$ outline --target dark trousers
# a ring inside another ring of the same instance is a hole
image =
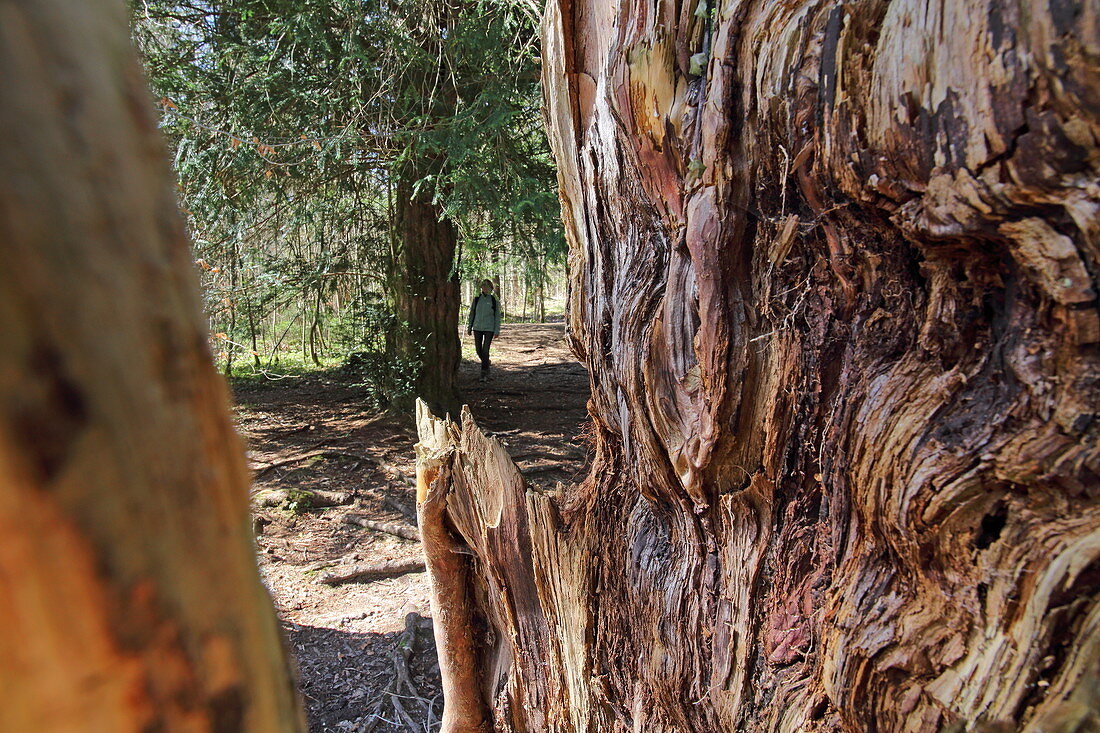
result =
[[[487,372],[490,368],[489,349],[495,334],[491,331],[485,331],[475,330],[473,333],[476,352],[481,361],[481,368],[483,372]]]

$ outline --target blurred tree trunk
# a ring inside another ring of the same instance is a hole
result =
[[[587,480],[546,494],[528,489],[498,445],[469,422],[445,429],[422,418],[422,522],[448,541],[425,545],[437,595],[439,647],[474,634],[477,679],[445,673],[446,694],[501,730],[570,731],[1094,730],[1100,723],[1100,336],[1095,279],[1100,263],[1100,21],[1095,4],[957,0],[684,4],[550,0],[543,26],[549,132],[558,164],[571,267],[569,315],[572,343],[592,374],[595,459]]]
[[[123,3],[106,0],[28,0],[0,3],[0,139],[0,444],[0,689],[0,731],[302,730],[304,725],[287,671],[271,603],[257,575],[247,511],[248,476],[242,449],[230,423],[225,388],[212,363],[189,250],[143,77],[131,51]]]
[[[395,294],[398,317],[407,325],[402,335],[400,352],[403,357],[416,360],[420,363],[414,391],[437,411],[457,414],[458,400],[456,377],[460,353],[458,336],[459,284],[453,265],[457,242],[457,235],[453,224],[423,190],[414,192],[413,175],[409,174],[399,180],[396,191],[397,227],[401,240],[401,266],[398,273],[399,283]]]

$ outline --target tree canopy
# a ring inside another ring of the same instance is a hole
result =
[[[239,354],[251,352],[256,368],[275,362],[286,345],[298,342],[314,362],[354,350],[371,351],[391,374],[371,373],[377,397],[383,403],[409,388],[398,376],[410,372],[393,348],[402,325],[393,295],[402,275],[402,241],[395,200],[399,183],[432,202],[458,233],[452,275],[479,275],[501,257],[526,270],[533,284],[542,286],[549,264],[560,263],[564,254],[553,166],[542,127],[537,14],[531,4],[507,1],[250,0],[201,1],[135,0],[132,4],[134,36],[162,111],[162,125],[173,147],[181,205],[189,218],[209,313],[227,367]]]

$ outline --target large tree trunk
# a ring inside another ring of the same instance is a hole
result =
[[[397,225],[401,238],[401,266],[396,297],[398,317],[405,323],[399,345],[402,357],[419,363],[415,378],[415,394],[429,403],[435,411],[457,413],[458,398],[456,377],[460,354],[458,335],[459,285],[454,266],[457,235],[453,224],[424,190],[414,192],[411,172],[399,181],[396,192]]]
[[[467,611],[436,618],[441,651],[465,618],[477,632],[481,713],[502,730],[618,731],[1031,729],[1069,731],[1100,727],[1100,383],[1100,333],[1094,280],[1100,256],[1100,17],[1094,2],[917,1],[652,3],[641,0],[550,0],[543,29],[548,116],[571,252],[570,324],[573,343],[592,374],[596,461],[585,482],[551,493],[534,493],[469,421],[449,432],[422,420],[425,508],[452,543],[426,545],[438,597],[456,573],[475,578],[473,593],[443,598]],[[469,678],[447,677],[449,698],[471,694]]]
[[[248,475],[242,450],[229,420],[225,389],[211,362],[191,259],[143,79],[131,50],[123,3],[109,0],[25,0],[0,3],[0,335],[0,687],[0,731],[293,731],[305,727],[288,677],[274,614],[256,569],[247,512]]]

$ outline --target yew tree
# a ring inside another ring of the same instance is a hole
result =
[[[187,213],[203,275],[205,303],[215,332],[222,333],[226,371],[242,353],[260,370],[262,352],[270,365],[296,339],[316,367],[324,358],[358,352],[352,361],[376,403],[393,407],[420,395],[442,409],[457,405],[459,278],[473,276],[476,257],[489,249],[511,260],[541,261],[563,250],[552,163],[541,123],[537,15],[532,5],[508,0],[222,0],[130,0],[135,39],[162,110],[161,122],[173,151],[181,203]]]
[[[0,3],[0,331],[0,684],[0,731],[296,731],[304,728],[270,603],[256,569],[247,508],[248,473],[242,448],[230,423],[225,387],[212,366],[191,258],[146,84],[130,46],[123,4],[112,0],[25,0]]]
[[[1095,3],[992,0],[937,3],[896,0],[682,3],[645,0],[550,0],[544,19],[544,87],[570,255],[570,338],[591,373],[594,460],[585,480],[545,493],[528,488],[499,443],[483,436],[468,415],[459,426],[420,416],[420,515],[434,587],[436,625],[447,696],[446,731],[757,731],[1093,730],[1100,725],[1100,329],[1095,282],[1100,261],[1100,13]]]

